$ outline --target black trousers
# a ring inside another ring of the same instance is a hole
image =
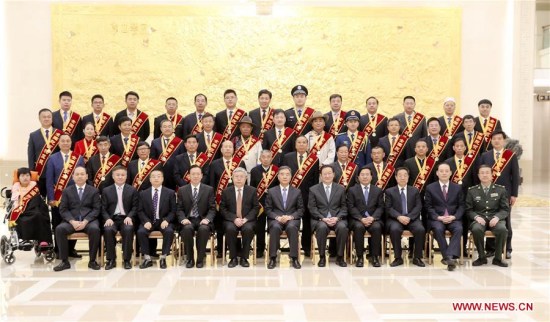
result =
[[[280,238],[282,231],[286,232],[289,243],[290,252],[289,255],[292,258],[297,258],[299,253],[299,238],[300,220],[293,220],[289,221],[284,224],[279,223],[277,220],[270,220],[268,229],[270,237],[269,242],[269,257],[273,258],[277,256],[277,253],[280,248]]]
[[[460,244],[461,238],[463,231],[463,225],[462,221],[455,221],[449,224],[443,224],[442,222],[430,220],[429,224],[434,233],[434,237],[437,241],[443,257],[445,259],[451,259],[454,257],[460,257]],[[445,235],[445,230],[449,230],[452,235],[448,244]]]
[[[75,233],[75,230],[71,224],[67,222],[61,222],[56,228],[55,234],[57,242],[58,242],[59,254],[60,259],[64,261],[68,260],[69,248],[69,242],[67,238],[69,234]],[[88,223],[83,230],[78,232],[83,232],[87,234],[89,239],[89,253],[90,261],[95,261],[98,252],[100,240],[100,230],[99,225],[97,219]]]
[[[383,225],[380,220],[374,221],[372,223],[368,228],[360,221],[353,219],[350,222],[350,228],[353,232],[353,239],[357,257],[363,257],[365,249],[364,242],[364,234],[368,231],[372,236],[369,240],[370,256],[381,256],[381,238],[383,229]]]
[[[59,209],[58,207],[52,207],[54,206],[51,207],[51,211],[52,219],[51,217],[52,230],[54,234],[54,252],[58,254],[59,254],[59,249],[57,235],[56,230],[58,225],[62,223],[64,221],[63,220],[60,214]],[[69,241],[68,242],[68,252],[70,253],[74,252],[76,243],[76,240],[71,240]]]
[[[206,247],[211,234],[213,230],[213,226],[211,223],[206,225],[201,225],[200,222],[203,218],[190,218],[191,223],[186,225],[182,225],[181,228],[180,233],[183,237],[184,246],[188,261],[189,260],[194,259],[194,246],[193,239],[196,231],[196,233],[197,262],[201,262],[206,256]],[[212,248],[215,245],[211,245]]]
[[[257,247],[257,251],[259,254],[263,254],[264,249],[265,251],[266,241],[266,223],[267,217],[265,211],[261,214],[261,215],[257,217],[255,228],[256,239]]]
[[[130,261],[132,256],[133,241],[134,233],[134,226],[125,224],[124,221],[126,217],[124,216],[115,216],[112,218],[115,223],[111,226],[104,226],[104,236],[106,248],[106,256],[107,260],[116,260],[116,235],[119,230],[122,236],[122,240],[123,258],[124,261]]]
[[[225,221],[224,223],[226,243],[229,249],[230,258],[233,259],[238,256],[239,241],[237,237],[240,230],[242,237],[241,253],[239,257],[246,259],[248,259],[250,250],[250,246],[254,236],[254,231],[255,221],[249,221],[240,227],[237,227],[234,223],[229,221]]]
[[[414,257],[418,258],[422,258],[423,251],[425,239],[425,229],[420,219],[413,220],[407,225],[403,225],[398,221],[393,219],[389,219],[388,226],[388,230],[395,254],[395,258],[402,258],[401,236],[404,230],[409,230],[413,234],[414,244]]]
[[[327,244],[327,238],[329,231],[334,230],[336,234],[336,255],[339,257],[343,257],[347,239],[348,237],[348,231],[347,222],[343,220],[338,221],[335,226],[329,227],[325,222],[321,221],[313,221],[312,219],[311,224],[313,229],[315,233],[316,238],[320,257],[325,256],[325,252]]]
[[[151,230],[148,230],[141,224],[137,231],[137,237],[141,247],[143,254],[148,255],[152,255],[149,243],[149,236],[152,231],[160,231],[163,236],[162,255],[169,255],[171,246],[173,241],[174,233],[174,229],[172,224],[168,224],[167,228],[161,229],[161,222],[164,220],[157,220],[152,226]]]

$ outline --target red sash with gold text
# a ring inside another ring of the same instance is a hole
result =
[[[368,121],[363,130],[363,132],[364,132],[369,136],[376,131],[376,126],[382,122],[386,117],[384,115],[378,114],[377,113],[376,123],[373,128],[372,123],[373,122]]]
[[[31,199],[38,195],[40,195],[40,192],[37,184],[32,189],[27,192],[19,201],[18,207],[15,208],[11,211],[9,219],[9,225],[13,225],[17,220],[21,214],[25,211],[28,204]]]
[[[417,112],[412,119],[412,124],[410,128],[408,127],[410,126],[406,126],[402,134],[408,136],[408,137],[412,137],[413,134],[421,123],[425,116]]]
[[[55,129],[49,140],[49,144],[47,141],[42,149],[37,160],[35,164],[35,170],[38,174],[38,176],[41,176],[45,168],[48,159],[56,148],[59,142],[60,137],[63,133],[60,129]]]
[[[160,162],[159,160],[151,159],[150,159],[143,170],[142,172],[138,171],[138,173],[134,179],[132,184],[139,192],[139,189],[144,180],[146,179]]]
[[[103,112],[102,115],[96,123],[95,121],[95,130],[96,136],[99,136],[100,134],[105,128],[108,123],[109,119],[111,119],[111,116],[108,114]]]
[[[293,129],[297,135],[297,136],[301,135],[303,130],[305,129],[306,125],[309,121],[310,118],[314,112],[314,109],[310,107],[306,107],[301,116],[297,121]]]
[[[487,124],[488,125],[484,128],[485,142],[488,143],[491,141],[492,135],[496,127],[498,121],[496,118],[490,117],[489,118]]]
[[[278,154],[276,153],[283,153],[282,148],[291,137],[294,131],[292,128],[287,127],[282,135],[281,141],[280,145],[278,139],[274,141],[273,145],[271,146],[270,150],[272,154],[272,160],[273,162],[273,158]]]
[[[451,181],[458,184],[462,184],[462,179],[464,174],[468,173],[469,169],[473,166],[476,159],[480,151],[483,144],[484,135],[480,132],[477,132],[475,138],[473,138],[472,146],[465,156],[463,166],[462,172],[459,171],[459,169],[456,170],[451,178]]]
[[[296,188],[299,188],[307,174],[312,168],[315,164],[315,163],[318,159],[317,155],[317,151],[313,151],[308,154],[308,155],[306,159],[303,163],[298,169],[294,175],[291,181],[291,185]]]
[[[447,137],[451,138],[455,135],[463,121],[462,117],[455,115],[452,121],[452,126],[451,130],[447,124],[447,127],[445,131],[444,130],[443,136],[447,136]]]
[[[359,153],[363,148],[366,144],[368,137],[366,133],[365,132],[357,131],[357,136],[353,142],[351,142],[348,159],[351,162],[355,162],[356,159]]]
[[[236,110],[232,116],[231,120],[228,123],[228,124],[224,130],[223,135],[224,140],[228,140],[230,139],[237,128],[237,125],[240,120],[244,117],[246,113],[244,110],[240,109],[236,109]]]
[[[142,127],[148,119],[148,115],[144,112],[139,112],[141,113],[137,116],[132,125],[132,132],[133,134],[137,134]]]
[[[342,185],[347,189],[349,184],[353,178],[353,174],[355,170],[358,166],[356,163],[352,162],[348,162],[348,163],[339,180],[338,183]]]
[[[421,192],[426,182],[433,170],[436,163],[436,159],[430,154],[430,156],[426,157],[424,162],[425,162],[424,172],[420,171],[420,172],[415,179],[414,182],[413,186],[417,188]]]
[[[209,159],[207,154],[203,152],[197,156],[197,157],[193,165],[197,165],[202,168],[208,161]],[[183,180],[187,182],[188,184],[190,181],[189,170],[184,174],[183,179]]]
[[[57,207],[61,200],[63,190],[66,188],[72,176],[77,164],[77,162],[80,156],[75,154],[74,152],[71,152],[67,162],[64,166],[64,168],[59,177],[54,187],[54,198],[57,202]]]
[[[274,112],[274,108],[270,108],[268,113],[266,116],[266,120],[261,129],[260,133],[258,137],[259,140],[262,140],[264,136],[264,133],[273,127],[274,123],[273,116]],[[261,114],[261,109],[260,112]]]
[[[76,128],[76,126],[80,120],[80,115],[74,112],[71,112],[71,115],[69,119],[65,124],[64,122],[64,127],[63,131],[69,135],[72,136]]]
[[[500,176],[502,171],[508,164],[512,158],[514,154],[513,150],[505,149],[499,159],[495,163],[492,168],[492,173],[493,183],[495,183]]]
[[[382,174],[378,179],[376,184],[380,189],[385,190],[388,183],[393,176],[395,171],[394,164],[388,163],[387,163],[382,172]]]
[[[388,164],[392,164],[392,166],[395,166],[395,164],[403,151],[409,138],[407,135],[403,134],[398,137],[398,138],[396,142],[391,150],[387,160]],[[391,140],[390,142],[390,148],[391,146]],[[389,135],[388,138],[389,140]]]
[[[102,181],[105,181],[106,176],[110,173],[115,166],[121,161],[121,157],[117,155],[113,154],[111,154],[109,158],[106,162],[106,165],[104,169],[102,165],[102,168],[98,171],[97,171],[94,177],[93,182],[94,187],[98,188]]]
[[[446,146],[449,142],[449,136],[440,136],[439,141],[438,139],[437,145],[433,146],[432,150],[430,153],[429,157],[431,157],[435,159],[435,161],[439,161],[439,157]]]
[[[223,137],[220,133],[214,132],[214,134],[210,144],[210,146],[207,151],[208,163],[212,162],[214,157],[218,151],[221,146],[222,140],[223,142]]]
[[[182,144],[183,140],[177,137],[174,137],[168,144],[160,156],[160,160],[164,166],[166,161],[170,159],[170,158],[181,144]],[[162,146],[162,142],[160,142],[161,144]]]
[[[128,145],[127,149],[126,147],[122,156],[122,160],[121,164],[125,167],[127,167],[132,158],[132,157],[137,149],[137,144],[139,140],[138,136],[134,134],[132,134],[129,139],[127,145],[128,143]],[[122,140],[122,135],[121,138]]]
[[[345,122],[345,118],[347,113],[343,111],[340,111],[338,118],[338,120],[333,120],[333,123],[330,128],[328,132],[334,137],[339,134]]]

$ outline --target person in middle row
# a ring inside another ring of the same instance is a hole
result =
[[[251,133],[255,125],[249,116],[244,116],[239,122],[238,124],[240,135],[231,139],[235,147],[235,156],[242,158],[242,161],[248,174],[248,178],[250,178],[250,171],[259,163],[259,159],[262,148],[261,141]]]
[[[308,140],[308,149],[309,153],[316,153],[320,165],[329,165],[334,162],[336,152],[334,139],[330,133],[324,131],[325,124],[327,119],[327,116],[316,110],[312,115],[310,119],[313,129],[313,130],[307,133],[306,136]]]
[[[347,131],[339,134],[335,138],[335,144],[337,147],[343,144],[347,145],[349,149],[349,160],[357,164],[359,168],[361,168],[371,162],[370,152],[371,148],[368,136],[365,132],[358,130],[360,114],[357,111],[353,110],[347,113],[346,120]]]

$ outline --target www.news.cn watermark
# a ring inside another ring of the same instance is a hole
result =
[[[469,312],[467,311],[488,312],[494,312],[517,311],[533,311],[534,307],[533,303],[523,302],[515,303],[517,302],[489,302],[485,303],[475,302],[464,302],[460,303],[452,303],[453,310],[456,311]]]

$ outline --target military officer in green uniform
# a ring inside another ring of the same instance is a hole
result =
[[[509,216],[510,208],[508,194],[506,190],[503,186],[492,183],[492,168],[487,165],[481,165],[478,170],[478,174],[481,184],[470,187],[467,193],[466,202],[466,212],[472,223],[470,227],[479,256],[472,264],[474,266],[480,266],[488,262],[486,256],[484,245],[484,234],[488,228],[495,236],[496,243],[495,256],[491,264],[503,267],[508,267],[507,263],[502,261],[502,253],[507,234],[505,219]]]

